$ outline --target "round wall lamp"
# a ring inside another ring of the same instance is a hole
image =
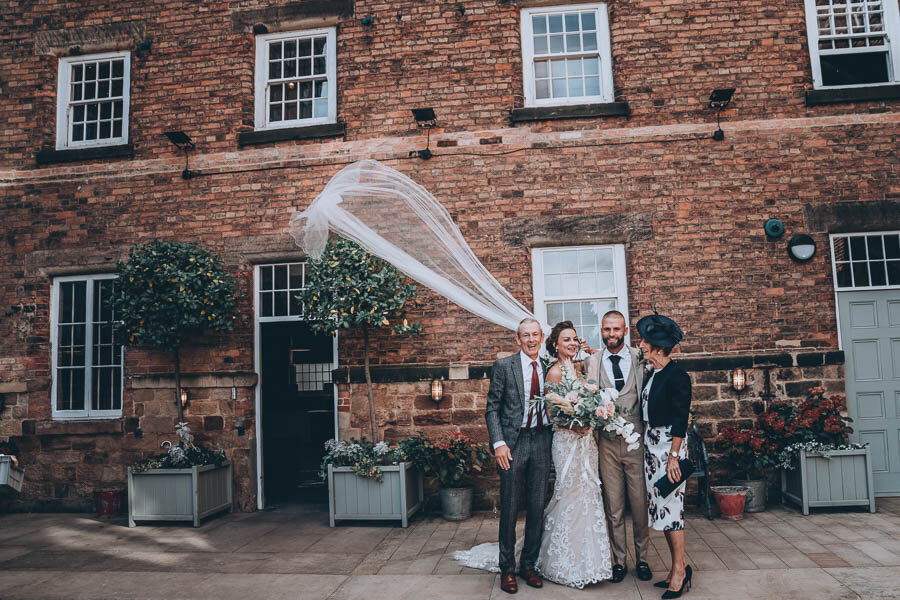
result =
[[[733,390],[739,393],[743,391],[746,387],[746,375],[743,369],[738,368],[731,372],[731,386]]]
[[[764,228],[766,234],[769,238],[776,239],[781,237],[785,233],[785,228],[782,222],[779,219],[773,218],[766,221]]]
[[[816,247],[813,238],[806,234],[797,234],[790,239],[787,246],[787,250],[790,257],[797,262],[803,263],[809,261],[815,254]]]
[[[442,380],[435,378],[431,383],[431,398],[436,404],[440,403],[443,397],[443,384]]]

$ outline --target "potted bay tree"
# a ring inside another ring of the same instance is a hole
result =
[[[218,511],[232,509],[232,466],[222,451],[212,451],[195,443],[184,417],[181,381],[181,347],[189,337],[203,333],[231,330],[238,315],[235,305],[234,280],[225,270],[218,255],[196,244],[154,240],[132,246],[127,261],[118,263],[118,276],[114,293],[110,299],[117,320],[116,336],[125,345],[141,346],[170,352],[173,360],[175,391],[173,398],[177,413],[176,442],[163,442],[168,452],[140,461],[128,470],[129,525],[134,526],[136,520],[191,520],[197,527],[201,518]]]

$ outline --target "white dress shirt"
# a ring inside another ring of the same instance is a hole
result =
[[[620,356],[619,366],[623,377],[623,381],[627,381],[629,375],[632,367],[632,357],[628,347],[623,344],[618,353],[613,353],[606,349],[603,350],[602,363],[604,369],[610,381],[615,385],[615,378],[613,374],[612,362],[609,358],[613,355]]]
[[[531,362],[537,362],[536,368],[539,382],[539,388],[538,393],[543,395],[544,380],[544,376],[542,367],[539,358],[534,361],[523,352],[519,351],[519,355],[521,364],[524,386],[523,393],[523,401],[524,407],[522,423],[522,429],[527,426],[529,412],[533,408],[528,403],[531,387],[532,375],[534,368]],[[506,445],[505,441],[500,440],[492,444],[495,450],[502,445]],[[543,423],[546,427],[548,424],[546,417],[542,412],[537,414],[543,419]],[[536,427],[536,420],[532,419],[531,428]]]

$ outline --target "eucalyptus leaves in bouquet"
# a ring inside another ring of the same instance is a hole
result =
[[[331,439],[325,442],[326,453],[322,460],[319,475],[323,480],[327,480],[328,464],[338,467],[350,466],[354,468],[358,476],[373,479],[379,482],[383,482],[384,476],[380,466],[385,465],[391,465],[403,462],[406,458],[402,449],[382,441],[375,443],[368,441],[363,437],[360,441],[352,438],[348,441]]]

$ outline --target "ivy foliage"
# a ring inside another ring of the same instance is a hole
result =
[[[130,249],[128,261],[117,263],[118,275],[113,303],[116,318],[120,323],[119,334],[123,344],[155,347],[164,350],[175,350],[188,334],[202,330],[225,331],[231,330],[238,316],[234,296],[234,280],[225,270],[218,255],[194,243],[154,241],[148,243],[136,244]]]
[[[400,273],[389,263],[365,251],[353,242],[343,239],[337,239],[329,242],[319,260],[310,260],[307,265],[306,276],[306,287],[297,297],[304,308],[305,315],[313,329],[319,332],[333,334],[338,330],[358,327],[379,328],[390,328],[392,334],[414,335],[421,332],[421,324],[409,322],[402,317],[405,304],[417,296],[416,286],[404,282]]]

